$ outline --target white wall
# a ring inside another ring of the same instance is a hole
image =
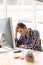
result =
[[[3,0],[3,2],[0,6],[0,20],[1,18],[12,17],[13,22],[14,22],[13,26],[13,30],[15,28],[14,25],[15,27],[15,22],[19,20],[23,20],[21,21],[26,20],[27,21],[28,19],[29,27],[30,27],[34,29],[37,29],[40,33],[42,39],[43,37],[43,32],[42,28],[43,24],[43,2],[41,2],[34,0],[12,0],[14,1],[10,0]],[[1,1],[0,0],[0,2],[1,2]]]

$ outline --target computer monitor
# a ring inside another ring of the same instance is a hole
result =
[[[3,47],[4,46],[5,47],[13,48],[13,38],[12,39],[11,18],[0,19],[0,34],[1,34],[1,40],[0,41],[3,42],[3,43],[1,43]],[[4,43],[4,44],[3,44]]]

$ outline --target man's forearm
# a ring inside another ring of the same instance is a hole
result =
[[[15,32],[15,39],[17,39],[17,32]]]

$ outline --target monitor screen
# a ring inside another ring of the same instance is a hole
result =
[[[7,47],[13,48],[13,42],[12,35],[11,24],[11,20],[10,19],[12,18],[4,18],[6,19],[1,19],[0,22],[0,31],[1,37],[0,38],[0,42],[3,42],[1,43],[0,44],[2,44],[2,46]],[[5,44],[3,44],[3,43],[4,43]]]

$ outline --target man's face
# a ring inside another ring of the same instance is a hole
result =
[[[18,32],[23,36],[25,36],[25,34],[26,28],[18,28]]]

